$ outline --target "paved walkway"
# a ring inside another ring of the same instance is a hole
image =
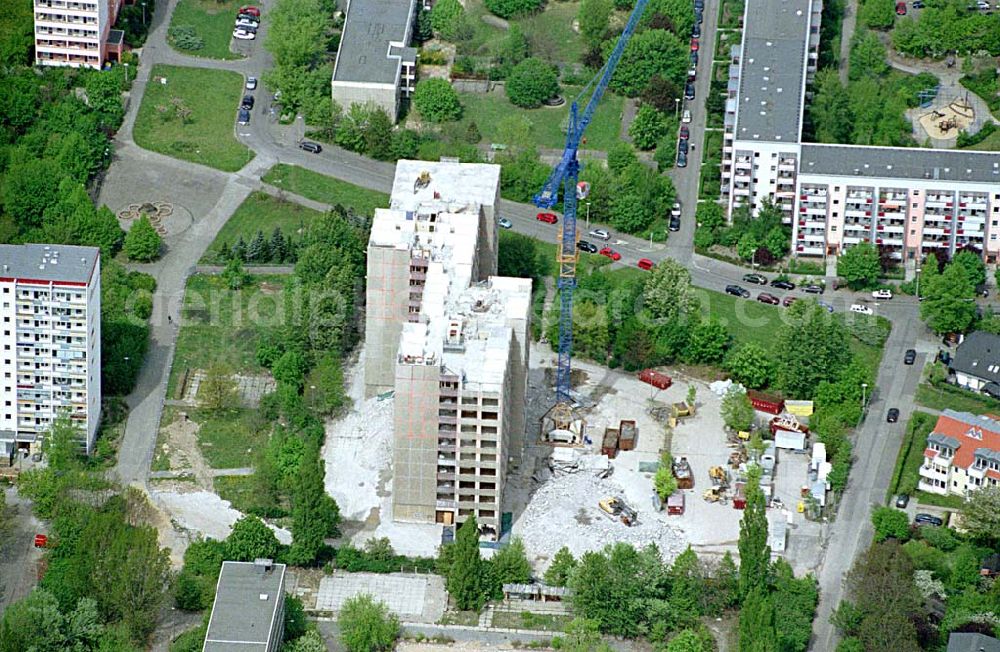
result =
[[[838,66],[839,77],[841,84],[846,85],[848,80],[850,46],[856,28],[858,5],[858,0],[849,0],[845,3],[842,25]]]

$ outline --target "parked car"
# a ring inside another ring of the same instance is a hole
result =
[[[817,284],[811,284],[802,288],[803,292],[810,294],[822,294],[825,290],[824,286]]]
[[[511,220],[501,217],[498,221],[499,227],[505,229],[511,229],[513,226]]]
[[[669,222],[669,231],[674,232],[678,232],[681,227],[681,221],[680,217],[675,215],[671,215]]]
[[[698,51],[694,51],[690,53],[689,60],[691,64],[692,65],[696,66],[698,63]]]
[[[746,289],[738,285],[731,284],[726,286],[725,291],[728,294],[739,297],[744,298],[750,298],[750,292]]]
[[[681,217],[681,204],[678,202],[674,202],[671,208],[670,215],[673,217]]]
[[[770,286],[778,289],[787,290],[795,290],[795,284],[789,281],[780,279],[775,279],[770,282]]]
[[[689,150],[689,141],[681,139],[678,143],[677,147],[679,152],[687,154]]]
[[[887,300],[892,299],[893,293],[888,289],[879,289],[872,292],[872,297],[877,300]]]
[[[676,167],[683,168],[687,167],[687,152],[679,152],[677,158]]]
[[[743,281],[756,284],[763,285],[767,285],[767,279],[763,275],[755,273],[752,273],[743,275]]]
[[[614,250],[609,247],[603,247],[599,252],[600,255],[607,257],[613,261],[617,261],[621,259],[621,254]]]
[[[637,261],[637,266],[641,269],[649,271],[653,269],[655,265],[653,261],[645,258],[642,258]]]
[[[987,11],[991,9],[990,3],[985,0],[978,0],[977,5],[978,9],[982,10]]]
[[[907,8],[905,2],[897,2],[895,8],[896,14],[900,16],[905,16],[907,12]]]
[[[695,19],[696,23],[701,24],[703,21],[703,11],[699,10],[695,10]]]
[[[606,241],[610,240],[610,234],[606,229],[593,229],[589,231],[588,235],[601,240]]]
[[[913,9],[920,9],[924,8],[924,4],[923,0],[914,0],[911,5]]]
[[[687,76],[687,82],[695,82],[697,75],[697,69],[693,67],[688,69]]]
[[[702,12],[704,9],[704,0],[694,0],[694,5],[695,11]]]
[[[895,505],[897,508],[904,509],[907,507],[909,500],[909,494],[899,494],[895,500]]]
[[[598,247],[592,243],[588,241],[584,240],[579,240],[577,243],[577,248],[588,253],[598,253]]]
[[[546,212],[541,212],[536,215],[536,220],[544,222],[550,224],[556,224],[558,221],[558,217],[554,213]]]
[[[700,38],[701,36],[701,32],[700,25],[696,22],[693,27],[692,29],[692,33],[691,35],[696,38]]]
[[[886,419],[888,423],[897,423],[899,416],[899,410],[896,408],[890,408],[887,412]]]
[[[828,313],[833,313],[834,309],[833,305],[830,304],[822,301],[818,301],[818,305],[826,309]]]
[[[256,89],[258,82],[257,78],[253,76],[250,76],[246,78],[245,89],[251,91]]]
[[[255,16],[259,18],[261,14],[261,12],[259,8],[255,6],[243,6],[238,10],[238,14],[247,14]]]
[[[233,30],[233,38],[240,40],[253,40],[256,38],[256,34],[254,32],[240,28]]]
[[[930,514],[922,513],[918,513],[914,518],[914,523],[921,525],[931,525],[940,527],[944,523],[941,518]]]
[[[241,30],[256,34],[258,28],[258,24],[248,21],[237,21],[235,28]]]
[[[757,297],[757,301],[773,305],[779,305],[780,301],[777,297],[771,294],[765,292],[761,292]]]
[[[240,105],[242,109],[251,110],[253,109],[255,102],[253,95],[245,95],[242,100]]]
[[[849,309],[850,312],[858,314],[869,315],[873,315],[874,311],[867,306],[860,304],[852,304]]]
[[[301,141],[298,145],[299,148],[303,150],[311,153],[318,154],[322,152],[322,146],[318,143],[310,141]]]
[[[690,136],[689,127],[686,125],[681,125],[679,132],[679,137],[684,140],[688,140]]]
[[[691,100],[695,99],[695,89],[694,84],[689,82],[685,86],[684,98],[687,100]]]
[[[259,27],[259,20],[258,20],[250,16],[239,16],[235,23],[236,27],[244,27],[256,29]]]
[[[682,123],[685,124],[691,123],[692,119],[692,115],[690,110],[685,109],[682,114]]]
[[[791,295],[787,295],[782,301],[782,305],[785,307],[789,307],[798,300],[798,297]]]
[[[690,52],[696,52],[700,49],[700,44],[699,39],[693,37],[690,41]]]
[[[250,111],[241,108],[238,113],[238,125],[248,125],[250,122]]]

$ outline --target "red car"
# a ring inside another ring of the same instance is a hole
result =
[[[260,9],[255,6],[243,6],[238,10],[238,14],[248,14],[259,18],[261,14]]]
[[[543,222],[550,224],[555,224],[558,220],[557,216],[553,213],[545,212],[541,212],[536,215],[536,219]]]
[[[692,38],[690,42],[690,50],[693,52],[697,52],[699,49],[699,40],[696,38]]]
[[[682,125],[680,129],[680,139],[685,140],[689,139],[689,129],[687,125]]]
[[[600,255],[605,256],[609,258],[614,261],[617,261],[621,259],[621,254],[615,251],[609,247],[603,247],[599,252]]]
[[[895,6],[895,11],[897,15],[901,16],[905,16],[907,12],[906,2],[897,2]]]
[[[782,305],[785,307],[791,306],[794,302],[798,300],[798,298],[794,296],[788,295],[790,296],[786,296],[782,302]]]
[[[780,301],[777,297],[771,294],[765,292],[761,292],[757,297],[757,301],[768,304],[775,305],[779,305]]]
[[[640,269],[647,270],[652,270],[654,266],[654,262],[646,258],[642,258],[638,260],[637,265]]]

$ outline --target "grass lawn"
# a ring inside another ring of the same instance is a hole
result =
[[[146,149],[184,160],[230,172],[238,170],[249,163],[255,154],[236,140],[234,128],[238,106],[242,95],[243,77],[235,72],[171,66],[159,64],[152,69],[152,77],[165,77],[167,84],[149,83],[146,89],[134,128],[134,137],[137,144]],[[177,115],[179,105],[191,112],[185,120]]]
[[[551,57],[552,59],[568,63],[577,63],[584,53],[584,45],[579,34],[573,30],[573,23],[578,17],[580,2],[556,2],[545,5],[544,11],[534,15],[512,21],[520,25],[533,48],[533,56]]]
[[[915,497],[920,504],[931,505],[959,511],[963,507],[964,501],[960,496],[950,495],[945,496],[921,491],[917,491]]]
[[[988,136],[981,142],[975,145],[965,148],[969,150],[994,151],[1000,151],[1000,130],[998,130]]]
[[[899,452],[892,480],[890,484],[887,500],[893,495],[902,493],[911,494],[915,492],[919,479],[919,468],[923,461],[923,452],[926,447],[926,441],[928,434],[932,431],[937,418],[927,412],[913,411],[907,426],[905,437]]]
[[[230,47],[237,11],[241,5],[242,0],[180,0],[173,12],[170,27],[190,26],[204,42],[204,47],[197,50],[188,50],[175,47],[171,38],[167,38],[174,50],[185,54],[217,59],[240,59],[242,55],[232,52]]]
[[[254,476],[224,476],[214,478],[213,487],[216,493],[222,498],[231,502],[233,508],[245,513],[252,507],[258,504],[253,495],[254,489]]]
[[[565,631],[567,626],[574,617],[570,615],[538,614],[526,611],[520,612],[499,611],[493,614],[492,627],[519,629],[560,632]]]
[[[241,408],[218,412],[203,410],[188,410],[191,420],[199,424],[198,441],[202,453],[210,467],[223,469],[247,467],[252,466],[255,450],[267,442],[267,431],[253,426],[251,422],[256,410]]]
[[[316,201],[332,205],[340,204],[360,214],[372,215],[375,208],[389,206],[389,194],[363,188],[298,166],[279,163],[271,168],[262,178],[263,181],[288,191]]]
[[[266,329],[282,325],[284,313],[282,290],[288,276],[255,276],[251,284],[238,291],[228,290],[220,276],[196,274],[188,279],[184,302],[181,327],[177,340],[167,396],[175,396],[177,382],[186,369],[203,369],[213,362],[223,363],[235,372],[257,373],[261,370],[254,357],[258,335]]]
[[[503,143],[501,124],[505,117],[520,116],[528,119],[531,126],[529,132],[531,144],[541,148],[562,149],[565,145],[564,123],[568,117],[570,103],[580,91],[580,87],[563,87],[562,94],[567,100],[566,104],[559,108],[542,107],[535,109],[522,109],[511,104],[502,90],[487,94],[461,93],[460,98],[464,108],[463,124],[474,121],[486,143]],[[581,148],[606,151],[619,140],[624,99],[609,92],[604,96],[587,131],[587,143]]]
[[[232,246],[242,236],[247,243],[255,236],[258,230],[262,230],[266,237],[270,237],[275,227],[280,227],[285,236],[294,236],[302,226],[321,216],[320,212],[289,201],[283,201],[269,194],[257,191],[251,194],[238,208],[219,232],[216,238],[203,257],[202,262],[208,264],[216,263],[216,252],[224,245]]]
[[[936,388],[928,384],[921,384],[918,388],[915,399],[918,404],[937,410],[952,409],[958,411],[970,412],[974,414],[995,413],[1000,413],[1000,402],[989,398],[989,397],[958,388],[948,389],[948,390]]]

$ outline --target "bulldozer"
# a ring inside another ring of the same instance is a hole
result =
[[[600,509],[613,519],[617,519],[627,526],[632,526],[636,521],[637,516],[635,511],[626,503],[622,497],[618,496],[614,497],[609,497],[599,501],[599,505]]]
[[[720,502],[724,505],[728,503],[728,499],[725,490],[722,486],[716,485],[706,490],[703,494],[704,500],[711,503]]]
[[[729,477],[725,468],[721,466],[711,466],[708,471],[713,487],[718,487],[724,489],[728,487],[729,483]]]

